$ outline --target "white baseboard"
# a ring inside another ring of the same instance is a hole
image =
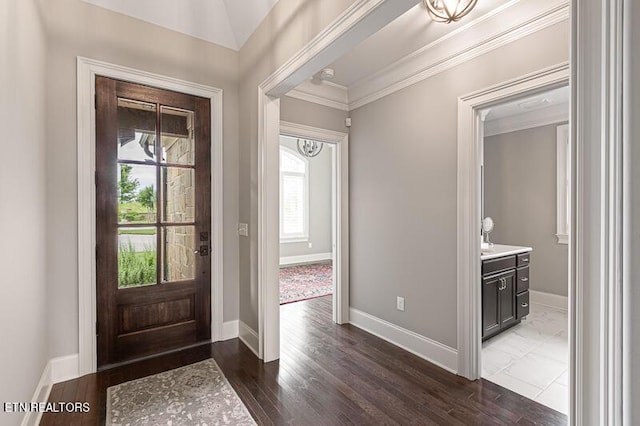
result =
[[[51,369],[51,381],[53,384],[77,378],[80,376],[79,371],[79,354],[73,354],[71,355],[50,359]]]
[[[47,403],[52,386],[51,377],[51,360],[45,366],[42,374],[33,396],[30,402]],[[21,426],[35,426],[39,425],[42,416],[42,412],[31,411],[27,411],[21,423]]]
[[[231,321],[223,322],[222,333],[222,341],[228,340],[230,339],[237,338],[239,334],[239,320],[235,320]]]
[[[362,329],[405,350],[414,354],[455,374],[457,371],[457,350],[389,322],[353,308],[350,308],[350,323],[357,327]]]
[[[530,296],[530,303],[534,303],[543,305],[555,308],[564,311],[568,311],[568,297],[549,293],[532,290],[529,290]]]
[[[78,363],[79,359],[79,354],[73,354],[71,355],[54,358],[47,362],[33,396],[31,402],[47,403],[51,389],[54,384],[73,379],[79,377],[79,367]],[[24,426],[39,425],[42,413],[38,412],[26,412],[21,425]]]
[[[239,333],[238,337],[259,359],[259,340],[257,332],[241,321],[239,321]]]
[[[314,262],[324,261],[333,259],[333,256],[331,252],[326,253],[321,253],[305,255],[294,256],[280,257],[280,266],[309,263]]]

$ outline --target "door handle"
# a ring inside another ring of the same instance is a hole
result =
[[[200,254],[200,256],[207,256],[209,253],[209,247],[205,245],[201,245],[198,250],[194,250],[194,254]]]

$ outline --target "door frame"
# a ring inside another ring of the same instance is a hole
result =
[[[98,75],[130,82],[207,98],[211,100],[211,213],[212,247],[211,264],[212,268],[211,285],[211,319],[212,341],[222,340],[223,312],[223,131],[223,91],[220,89],[79,56],[77,60],[77,156],[78,178],[78,329],[78,371],[80,375],[97,372],[96,311],[96,284],[95,249],[96,245],[95,200],[96,195],[95,180],[95,77]]]
[[[355,2],[333,22],[258,86],[258,213],[257,227],[258,335],[258,356],[265,362],[278,360],[280,351],[279,304],[278,286],[279,274],[279,162],[280,98],[359,43],[419,2],[419,0],[360,0]],[[347,310],[349,301],[344,299],[342,309]],[[349,317],[347,311],[341,320],[348,323]]]
[[[481,377],[481,349],[482,345],[481,288],[480,232],[481,212],[481,167],[483,155],[483,109],[502,102],[569,84],[570,72],[568,63],[563,63],[460,97],[458,101],[457,222],[457,263],[458,267],[457,284],[458,306],[457,346],[458,352],[458,374],[475,381]],[[575,335],[575,321],[570,320],[570,338]],[[569,282],[570,295],[574,294],[575,283]],[[575,228],[575,217],[571,226]]]
[[[330,144],[335,147],[332,157],[332,236],[333,282],[333,301],[332,320],[338,324],[344,324],[348,322],[349,308],[349,195],[348,191],[349,185],[348,134],[289,122],[281,121],[280,126],[280,134],[288,136],[315,140]]]
[[[625,399],[622,375],[624,361],[629,359],[629,345],[624,349],[622,335],[629,317],[623,315],[621,295],[629,288],[628,276],[619,276],[631,262],[628,246],[624,244],[621,230],[629,211],[622,185],[630,140],[625,138],[623,117],[629,112],[620,86],[630,80],[628,65],[624,66],[630,54],[628,49],[620,50],[620,42],[629,40],[629,19],[620,12],[629,0],[571,0],[571,92],[572,102],[571,121],[572,145],[576,148],[572,154],[574,181],[572,207],[576,220],[571,238],[573,273],[570,313],[575,328],[571,343],[571,355],[575,362],[572,366],[570,379],[573,389],[570,408],[570,424],[582,424],[588,421],[606,422],[619,420],[624,406],[628,416],[630,402]],[[279,98],[394,18],[394,8],[411,7],[400,0],[357,0],[331,24],[315,37],[258,86],[258,308],[260,357],[266,361],[277,359],[279,354],[279,330],[270,322],[272,316],[265,312],[273,295],[266,293],[267,282],[278,277],[271,258],[268,229],[277,229],[278,206],[264,196],[267,187],[279,184],[269,171],[278,164],[277,153],[267,148],[273,145],[271,139],[277,139],[280,119]],[[462,232],[467,232],[467,224],[463,224]],[[377,15],[379,23],[371,22]]]

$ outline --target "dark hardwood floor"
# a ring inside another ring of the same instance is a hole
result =
[[[321,425],[338,424],[373,425],[385,424],[442,425],[566,425],[566,416],[490,382],[482,380],[472,382],[448,372],[351,325],[338,326],[331,322],[331,296],[282,306],[281,360],[267,364],[261,363],[246,346],[237,339],[198,347],[117,368],[55,385],[50,396],[50,401],[88,401],[91,405],[90,413],[66,415],[46,413],[43,417],[41,425],[98,425],[105,423],[106,389],[110,386],[213,357],[259,424]]]

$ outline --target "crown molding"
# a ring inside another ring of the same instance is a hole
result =
[[[484,133],[485,137],[488,137],[542,126],[569,121],[569,103],[562,103],[556,105],[507,117],[485,121]]]
[[[312,80],[308,80],[286,94],[286,96],[345,111],[349,111],[348,95],[348,91],[347,87],[327,81],[321,81],[317,82]]]
[[[377,72],[347,87],[323,80],[320,84],[308,79],[287,93],[286,96],[341,110],[348,111],[358,108],[445,71],[474,58],[561,22],[568,22],[570,9],[568,0],[537,1],[513,0],[462,26]]]
[[[352,48],[351,41],[359,42],[380,28],[377,24],[386,19],[399,16],[415,4],[416,0],[355,0],[338,18],[320,32],[299,51],[262,82],[259,86],[263,93],[275,98],[285,95],[302,83],[308,77]],[[359,31],[354,38],[349,38],[349,33],[355,25],[360,25]]]
[[[348,88],[349,110],[355,109],[442,72],[476,57],[558,23],[569,20],[570,9],[568,0],[534,1],[514,0],[446,35],[389,66],[358,82]]]

